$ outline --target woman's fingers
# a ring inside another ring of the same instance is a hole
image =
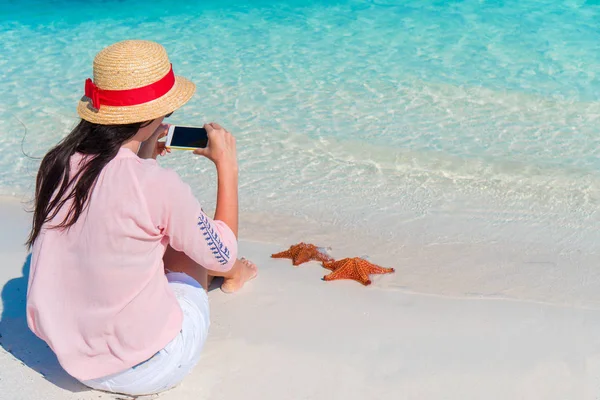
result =
[[[194,154],[202,155],[219,164],[223,161],[227,163],[237,163],[236,157],[235,142],[234,137],[220,125],[214,122],[212,122],[204,125],[208,136],[208,144],[206,148],[202,149],[195,149]]]
[[[167,135],[169,127],[169,124],[162,124],[157,127],[158,128],[154,131],[153,136],[154,136],[158,139],[165,137]]]
[[[208,134],[209,134],[215,130],[215,129],[212,124],[213,123],[207,123],[209,124],[205,124],[204,123],[203,128],[206,129]]]
[[[208,157],[208,155],[207,148],[198,148],[193,151],[194,155],[195,154],[203,156]]]
[[[171,152],[169,148],[167,148],[165,143],[163,142],[158,142],[156,145],[156,153],[162,156],[163,156],[167,153],[169,153]]]

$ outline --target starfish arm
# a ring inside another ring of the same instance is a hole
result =
[[[348,262],[344,262],[346,263],[342,264],[335,269],[329,274],[324,277],[323,279],[327,281],[335,280],[340,279],[348,279],[347,276],[349,271],[347,267],[351,264]]]
[[[274,254],[271,255],[272,258],[291,258],[291,252],[288,250],[282,252]]]
[[[394,268],[385,268],[378,266],[373,266],[369,272],[371,274],[384,274],[391,273],[395,272]]]
[[[371,284],[371,280],[370,282],[368,271],[364,268],[361,268],[361,267],[357,262],[355,266],[359,277],[358,281],[364,285],[367,286]]]
[[[328,274],[324,276],[323,276],[322,280],[327,281],[331,281],[336,279],[334,275],[333,277],[334,271],[333,271]]]
[[[328,270],[333,271],[337,268],[336,263],[337,262],[331,261],[324,261],[322,264],[323,267]]]
[[[294,265],[298,265],[302,264],[311,260],[311,253],[308,249],[303,249],[298,253],[296,257],[294,257],[294,261],[293,263]]]

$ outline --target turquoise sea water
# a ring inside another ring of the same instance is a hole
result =
[[[99,1],[0,1],[0,194],[31,193],[37,163],[22,154],[40,156],[76,123],[75,107],[97,52],[113,42],[131,38],[156,40],[167,48],[176,73],[188,77],[198,85],[194,99],[171,118],[173,123],[190,124],[219,121],[238,136],[241,167],[241,207],[244,212],[267,212],[328,221],[344,229],[359,228],[393,241],[411,235],[426,241],[528,240],[534,242],[548,240],[565,251],[580,246],[594,247],[600,200],[600,158],[598,124],[600,117],[600,1],[431,1],[353,0],[331,1]],[[214,198],[214,175],[209,163],[180,152],[160,162],[178,171],[208,205]],[[410,231],[421,221],[419,232]]]

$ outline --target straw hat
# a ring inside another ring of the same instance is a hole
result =
[[[78,105],[78,115],[89,122],[105,125],[114,124],[126,124],[152,120],[168,114],[185,104],[192,96],[195,90],[195,85],[187,79],[174,75],[171,64],[164,47],[155,42],[138,40],[129,40],[116,43],[102,50],[96,55],[93,65],[93,80],[87,79],[85,87],[85,93]]]

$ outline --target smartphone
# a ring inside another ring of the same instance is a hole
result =
[[[171,125],[168,131],[166,143],[166,147],[175,149],[188,150],[193,150],[199,148],[205,148],[208,143],[207,129],[195,127],[187,127]]]

